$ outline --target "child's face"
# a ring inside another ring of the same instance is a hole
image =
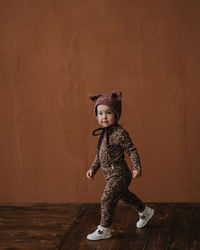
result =
[[[103,127],[107,127],[112,126],[115,122],[115,117],[114,113],[109,106],[105,105],[98,105],[97,108],[97,117],[99,124]]]

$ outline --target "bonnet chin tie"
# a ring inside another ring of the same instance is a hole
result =
[[[107,134],[106,132],[109,130],[106,128],[99,128],[95,130],[92,132],[93,137],[94,136],[99,136],[99,138],[97,146],[97,158],[99,162],[99,153],[103,138],[105,133],[106,133],[107,135],[106,138],[106,144],[108,144],[108,132]],[[100,133],[96,133],[97,131],[101,131]]]
[[[109,143],[109,135],[110,129],[114,126],[110,126],[110,127],[101,128],[95,129],[92,133],[93,136],[100,136],[98,141],[97,148],[97,158],[99,161],[99,153],[103,138],[105,133],[106,133],[106,144],[108,147]],[[99,131],[100,131],[102,132],[99,133],[95,133]]]

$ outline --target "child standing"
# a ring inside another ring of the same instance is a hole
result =
[[[100,224],[95,231],[87,236],[87,240],[94,240],[107,239],[111,237],[110,225],[111,225],[115,207],[116,207],[119,200],[123,200],[126,203],[133,206],[139,214],[140,218],[136,225],[137,229],[144,227],[154,214],[154,210],[148,207],[133,193],[128,190],[128,187],[131,181],[132,176],[135,178],[141,176],[141,166],[139,156],[135,147],[127,131],[118,124],[121,114],[121,99],[122,95],[120,91],[114,91],[110,94],[89,95],[91,100],[96,102],[95,107],[95,114],[97,117],[98,123],[102,127],[93,131],[93,135],[99,135],[99,139],[97,149],[97,153],[94,161],[90,169],[88,170],[86,175],[88,179],[92,180],[98,169],[101,168],[105,178],[106,184],[101,200],[101,219]],[[129,156],[133,165],[133,173],[131,173],[124,159],[124,152],[126,152]]]

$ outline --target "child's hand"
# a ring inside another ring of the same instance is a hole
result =
[[[141,174],[140,170],[133,170],[133,178],[140,177],[141,175]]]
[[[89,169],[86,174],[86,176],[89,180],[93,180],[93,178],[94,174],[92,169]]]

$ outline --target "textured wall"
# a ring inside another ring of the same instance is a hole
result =
[[[120,122],[129,132],[139,151],[143,167],[143,177],[132,182],[131,187],[144,201],[179,201],[200,202],[199,186],[200,172],[199,163],[200,139],[200,108],[199,104],[200,94],[200,76],[199,69],[200,53],[199,49],[200,39],[200,0],[161,1],[157,0],[59,0],[6,0],[0,0],[0,7],[0,202],[99,202],[104,185],[104,180],[100,170],[93,182],[86,181],[85,174],[95,155],[97,139],[90,134],[98,125],[93,114],[93,103],[86,98],[88,94],[109,92],[114,89],[120,89],[123,94],[123,114]]]

